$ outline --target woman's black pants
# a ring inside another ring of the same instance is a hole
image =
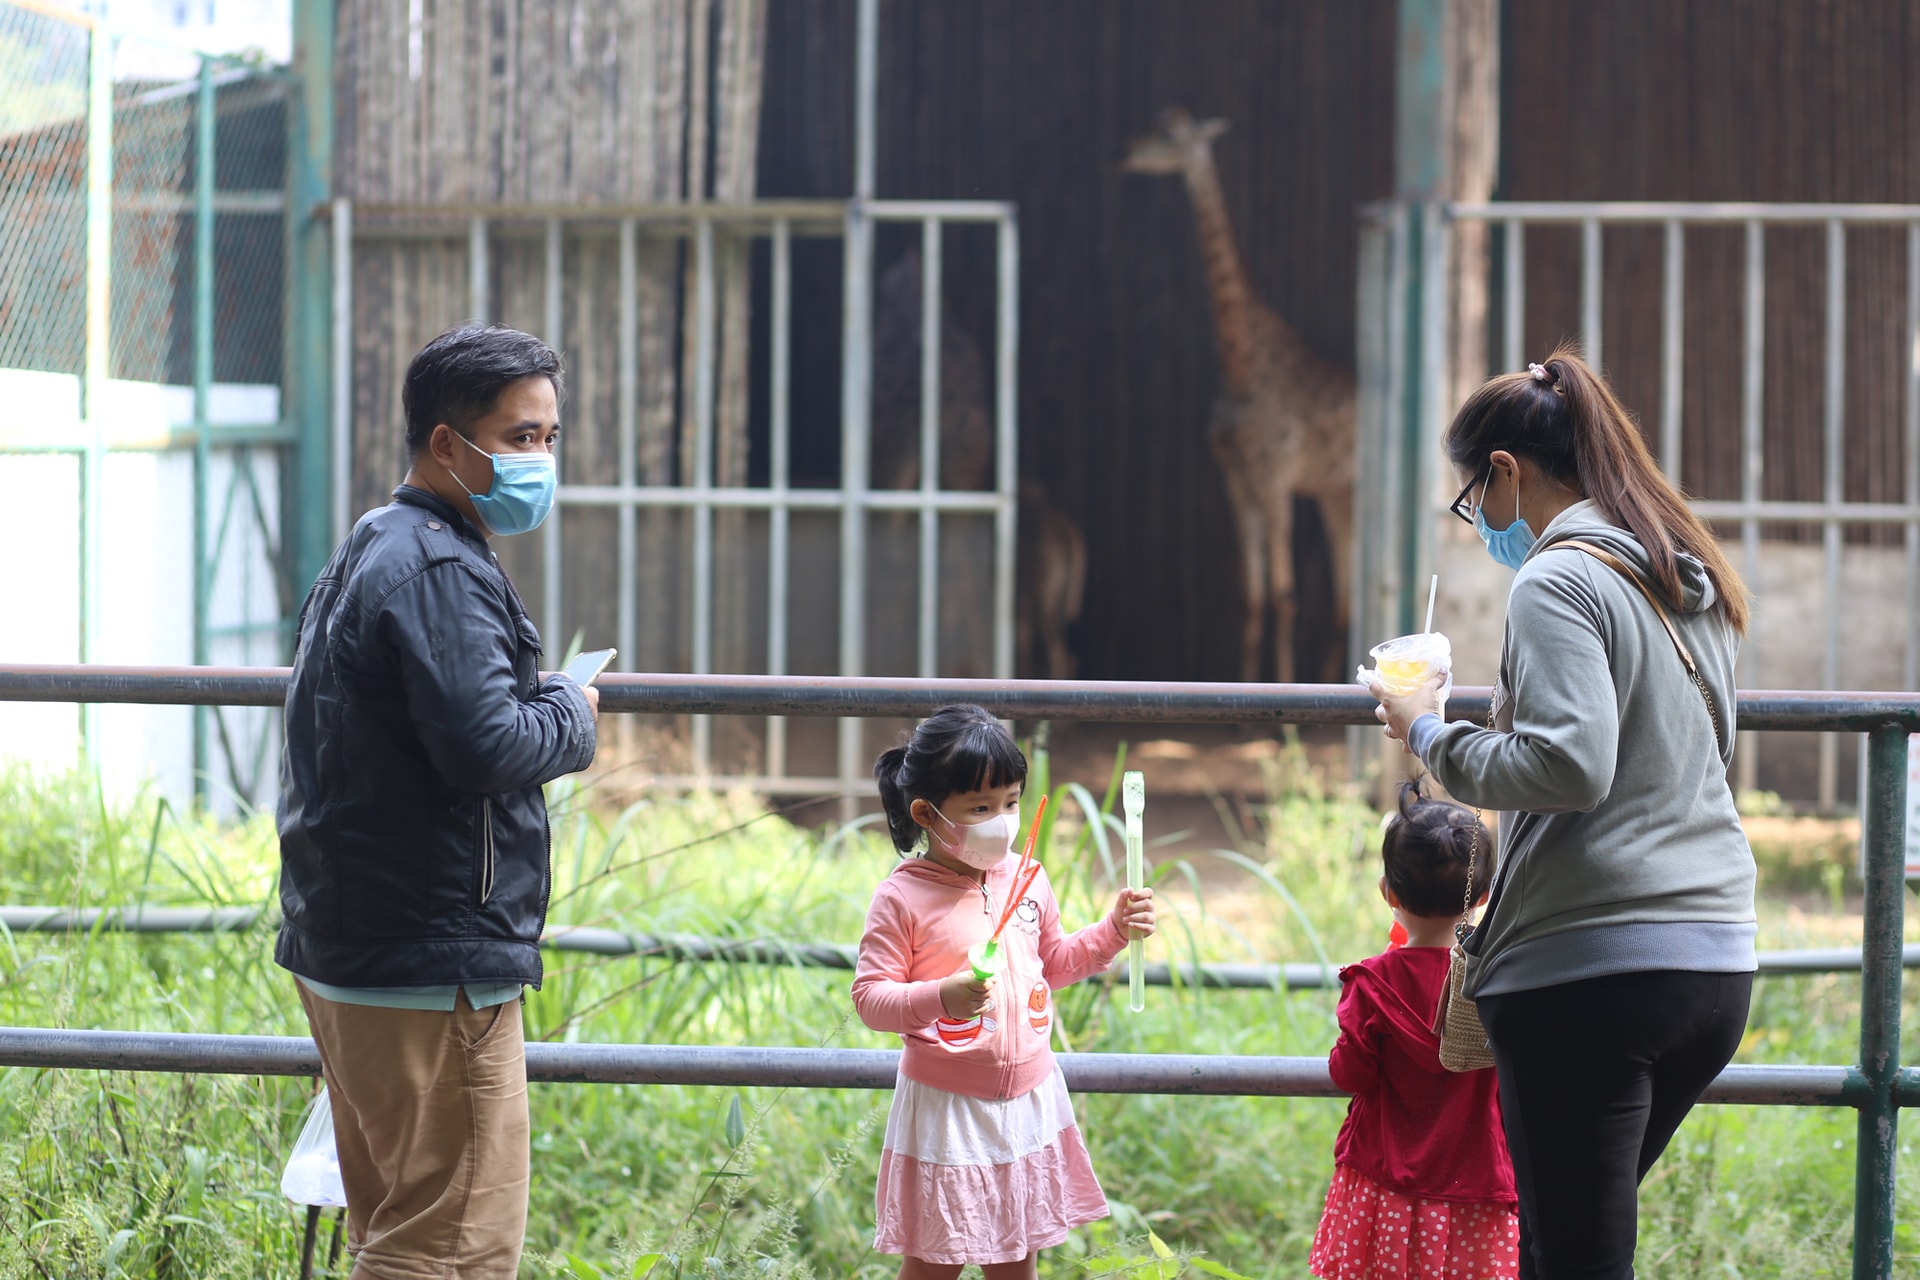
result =
[[[1513,1162],[1520,1214],[1520,1274],[1523,1280],[1631,1280],[1637,1228],[1637,1188],[1696,1100],[1731,1059],[1744,1033],[1754,975],[1656,971],[1603,977],[1479,998],[1476,1003],[1494,1052],[1505,1132]]]

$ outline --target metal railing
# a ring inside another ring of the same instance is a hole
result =
[[[640,632],[644,608],[686,617],[689,667],[697,675],[715,668],[716,512],[766,513],[766,670],[777,677],[789,666],[792,562],[791,516],[797,512],[839,515],[837,670],[856,674],[869,668],[869,515],[917,515],[916,670],[925,678],[940,672],[939,586],[943,519],[971,516],[992,519],[991,648],[983,668],[1002,678],[1013,675],[1017,498],[1018,225],[1013,204],[989,201],[808,200],[580,207],[379,205],[332,201],[334,296],[332,478],[334,537],[343,540],[352,518],[354,247],[357,243],[414,240],[465,241],[469,270],[467,315],[482,320],[497,312],[490,265],[499,242],[533,242],[543,246],[543,334],[556,349],[563,348],[565,252],[569,237],[613,237],[618,248],[615,475],[584,484],[564,459],[555,510],[538,533],[542,584],[538,612],[542,634],[558,641],[577,609],[563,594],[563,533],[568,513],[597,508],[614,512],[615,645],[624,668],[647,660]],[[990,228],[995,236],[991,488],[982,490],[942,488],[941,364],[946,231],[966,224]],[[843,243],[840,483],[834,488],[793,487],[791,392],[795,237],[838,239]],[[763,486],[723,481],[716,476],[719,243],[736,247],[757,240],[768,245],[770,318],[767,354],[769,475]],[[920,231],[919,483],[912,489],[873,488],[875,229],[891,222]],[[692,384],[684,413],[690,450],[684,484],[643,481],[638,353],[640,242],[661,239],[687,243]],[[642,564],[662,551],[639,546],[642,511],[683,512],[690,518],[689,599],[641,599]],[[857,721],[841,724],[834,776],[790,776],[785,723],[775,715],[765,725],[765,781],[790,792],[840,793],[865,773]],[[696,774],[708,772],[711,727],[696,714],[688,742]]]
[[[737,938],[633,932],[607,927],[548,923],[541,939],[542,948],[559,952],[669,960],[678,963],[724,963],[851,971],[857,966],[856,944],[805,941],[773,937]],[[211,907],[150,906],[99,908],[0,905],[0,929],[15,934],[91,934],[184,935],[234,934],[278,928],[279,916],[269,908],[245,906]],[[1306,990],[1336,987],[1340,964],[1231,962],[1197,963],[1152,963],[1144,966],[1144,981],[1149,986],[1250,990]],[[1758,974],[1765,976],[1860,972],[1864,962],[1861,948],[1822,948],[1758,952]],[[1904,946],[1902,967],[1920,969],[1920,942]],[[1111,970],[1111,981],[1124,986],[1129,979],[1129,965],[1122,960]]]
[[[1718,228],[1740,233],[1737,355],[1721,364],[1728,386],[1738,386],[1737,498],[1693,501],[1698,516],[1738,528],[1738,562],[1750,584],[1761,574],[1763,527],[1776,524],[1816,526],[1820,534],[1818,637],[1817,682],[1831,690],[1843,681],[1843,552],[1849,527],[1904,527],[1905,616],[1873,638],[1876,646],[1902,655],[1898,677],[1903,688],[1920,688],[1920,362],[1901,359],[1899,375],[1900,500],[1868,502],[1847,499],[1849,420],[1849,353],[1863,343],[1858,309],[1849,300],[1849,257],[1857,290],[1860,235],[1904,231],[1904,249],[1884,248],[1886,257],[1904,257],[1904,312],[1883,318],[1899,332],[1877,336],[1890,351],[1912,352],[1920,341],[1920,204],[1721,202],[1512,202],[1372,205],[1363,216],[1361,430],[1376,473],[1391,479],[1357,493],[1361,545],[1355,568],[1355,638],[1412,631],[1432,566],[1447,553],[1435,531],[1449,526],[1445,505],[1456,486],[1438,481],[1438,437],[1454,411],[1451,280],[1462,225],[1491,227],[1487,259],[1492,365],[1516,371],[1543,353],[1526,349],[1530,229],[1578,233],[1565,265],[1577,273],[1577,319],[1571,327],[1594,367],[1602,367],[1604,315],[1631,304],[1658,326],[1657,403],[1642,406],[1663,473],[1681,483],[1688,382],[1714,370],[1688,365],[1689,334],[1722,313],[1688,301],[1689,233]],[[1768,500],[1769,393],[1782,386],[1784,358],[1768,344],[1769,291],[1791,283],[1778,259],[1782,228],[1813,229],[1823,236],[1817,412],[1803,424],[1810,443],[1817,432],[1818,501]],[[1628,226],[1660,232],[1656,282],[1620,301],[1605,290],[1607,233]],[[1822,811],[1833,812],[1839,800],[1839,740],[1829,731],[1819,739],[1813,792]],[[1735,764],[1739,787],[1756,786],[1761,747],[1744,731]],[[1762,644],[1748,644],[1741,655],[1740,680],[1754,683]]]
[[[1860,1061],[1856,1066],[1729,1066],[1708,1093],[1709,1100],[1742,1104],[1844,1106],[1857,1109],[1854,1277],[1892,1277],[1899,1107],[1920,1104],[1920,1073],[1899,1066],[1908,737],[1920,728],[1920,694],[1749,692],[1737,698],[1743,727],[1867,734],[1868,783],[1862,814],[1864,884]],[[1370,724],[1375,703],[1364,692],[1344,686],[1129,684],[631,675],[604,679],[603,711],[760,715],[909,716],[949,701],[974,701],[1005,717],[1092,721]],[[530,1079],[557,1082],[634,1082],[891,1088],[896,1055],[887,1051],[603,1045],[530,1045],[527,1052]],[[299,1038],[232,1037],[0,1028],[0,1066],[317,1075],[320,1066],[310,1041]],[[1336,1096],[1322,1058],[1067,1054],[1062,1059],[1069,1085],[1086,1092],[1150,1092]],[[286,670],[108,669],[0,666],[0,700],[272,705],[285,693]],[[1449,715],[1472,720],[1485,716],[1487,690],[1458,690],[1449,702]]]

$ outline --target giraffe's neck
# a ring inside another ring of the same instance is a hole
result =
[[[1255,304],[1238,248],[1210,148],[1203,148],[1185,169],[1185,181],[1194,211],[1198,241],[1206,273],[1225,385],[1229,391],[1244,391],[1251,386],[1255,361],[1253,323]]]

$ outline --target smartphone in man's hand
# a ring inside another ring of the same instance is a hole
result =
[[[617,651],[614,647],[580,653],[565,665],[564,674],[583,687],[591,685],[610,664],[617,655]]]

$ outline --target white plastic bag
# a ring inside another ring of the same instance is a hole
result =
[[[333,1120],[328,1095],[324,1085],[314,1099],[281,1179],[282,1193],[293,1203],[311,1206],[343,1207],[346,1203],[335,1143]]]

